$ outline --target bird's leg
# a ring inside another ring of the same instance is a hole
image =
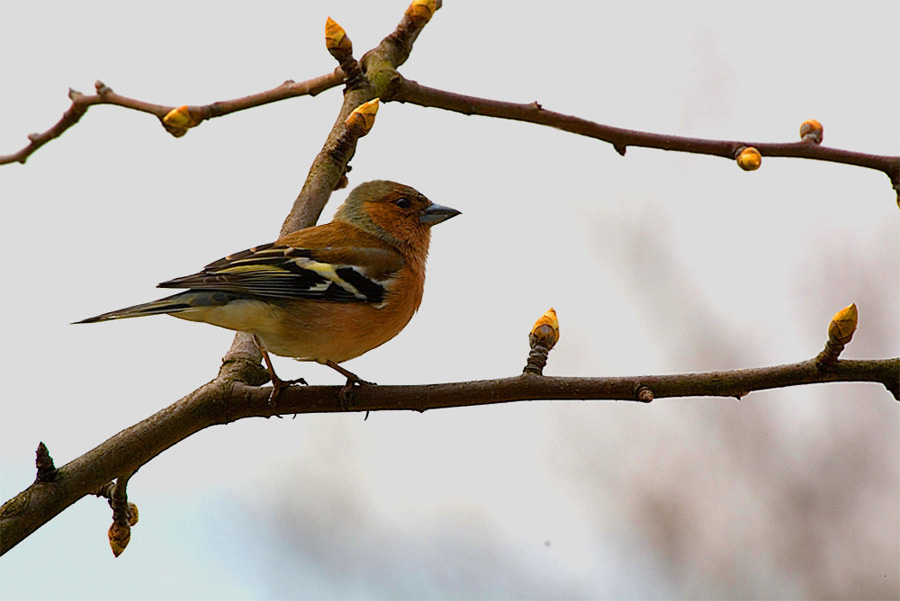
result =
[[[260,348],[265,365],[273,385],[273,389],[268,398],[268,404],[274,407],[276,399],[282,390],[287,388],[294,384],[300,384],[307,385],[307,383],[303,378],[299,378],[291,380],[283,380],[277,376],[270,358],[268,352],[263,350],[257,337],[256,341]]]
[[[347,386],[360,385],[373,385],[376,383],[363,380],[355,374],[337,364],[331,360],[326,360],[322,363],[337,371],[342,375],[347,378]]]
[[[354,386],[371,385],[376,383],[363,380],[355,374],[340,366],[332,360],[326,360],[321,363],[335,370],[347,378],[347,383],[341,388],[340,395],[341,406],[345,410],[349,410],[349,403],[352,399]]]

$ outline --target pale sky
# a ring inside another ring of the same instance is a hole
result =
[[[881,386],[831,384],[751,394],[739,403],[728,399],[660,399],[649,405],[603,402],[535,402],[425,412],[300,416],[295,419],[248,420],[200,432],[147,464],[130,480],[129,497],[142,511],[127,551],[115,560],[105,539],[111,512],[103,499],[83,498],[0,560],[0,595],[5,599],[683,598],[888,597],[900,588],[900,407]],[[887,177],[878,172],[831,163],[763,157],[761,170],[748,174],[726,159],[632,148],[622,158],[606,143],[538,126],[387,103],[352,160],[351,186],[372,179],[397,179],[464,214],[434,229],[424,304],[400,337],[346,365],[362,377],[388,385],[515,376],[525,363],[529,326],[551,305],[559,312],[562,336],[546,374],[616,376],[744,368],[806,360],[822,350],[831,314],[854,301],[861,323],[846,358],[881,358],[900,353],[900,213]],[[155,283],[194,271],[226,254],[274,239],[340,107],[341,93],[337,89],[211,120],[175,140],[151,116],[111,106],[92,107],[75,127],[21,164],[0,167],[0,353],[0,490],[4,501],[29,485],[39,440],[62,465],[212,379],[233,336],[227,331],[164,317],[73,327],[71,321],[162,296]],[[501,100],[529,102],[606,124],[675,135],[771,142],[796,140],[804,118],[823,122],[826,145],[876,154],[900,154],[900,10],[897,3],[477,2],[447,0],[420,37],[402,74],[425,85]],[[161,104],[207,104],[328,73],[336,66],[322,43],[326,16],[345,27],[359,57],[395,27],[407,2],[3,2],[0,6],[0,154],[20,149],[28,133],[48,129],[69,105],[68,87],[90,93],[97,78],[121,94]],[[280,376],[334,385],[341,377],[320,366],[275,359]],[[324,223],[347,193],[341,190],[325,210]]]

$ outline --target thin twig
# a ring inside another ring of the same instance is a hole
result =
[[[68,91],[72,103],[59,121],[46,131],[29,135],[29,144],[18,151],[7,155],[0,155],[0,165],[17,162],[24,164],[31,155],[46,143],[60,136],[79,121],[92,105],[113,105],[151,114],[161,120],[176,107],[151,103],[118,94],[98,80],[95,84],[96,94],[86,95],[74,90]],[[197,118],[197,122],[278,101],[304,95],[314,96],[326,90],[340,85],[344,79],[344,73],[338,68],[334,72],[301,82],[287,81],[276,87],[266,91],[235,99],[215,102],[207,105],[188,107]]]
[[[522,104],[474,97],[428,87],[407,79],[399,78],[393,82],[392,94],[382,100],[403,102],[462,113],[521,121],[548,126],[572,133],[605,141],[611,144],[620,155],[624,155],[628,146],[642,147],[717,156],[734,159],[742,147],[754,147],[765,157],[783,157],[811,159],[853,165],[882,171],[888,176],[895,190],[900,194],[900,157],[870,154],[822,146],[809,140],[786,143],[775,143],[703,139],[646,132],[615,127],[544,109],[539,103]]]
[[[900,157],[865,153],[829,147],[806,140],[779,143],[705,139],[631,130],[597,123],[589,120],[544,109],[539,103],[521,104],[469,96],[428,87],[404,78],[394,70],[408,57],[410,45],[420,30],[402,22],[395,31],[384,39],[379,52],[365,54],[362,62],[369,64],[381,59],[389,68],[379,70],[372,82],[376,88],[385,88],[381,100],[405,102],[462,113],[528,122],[548,126],[610,143],[622,156],[630,146],[709,155],[733,159],[742,148],[754,147],[765,157],[800,158],[852,165],[877,170],[886,174],[900,198]],[[161,120],[176,107],[150,103],[118,94],[97,81],[98,94],[86,96],[71,89],[72,105],[55,125],[46,131],[29,135],[29,144],[15,153],[0,156],[0,165],[16,162],[25,163],[28,157],[49,141],[59,136],[80,120],[89,107],[98,104],[109,104],[153,114]],[[270,90],[235,99],[186,107],[197,124],[208,119],[302,95],[314,95],[341,84],[346,76],[339,66],[334,72],[302,82],[288,81]]]

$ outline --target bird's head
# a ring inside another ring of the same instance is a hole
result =
[[[399,249],[407,249],[427,252],[431,227],[457,215],[460,211],[434,203],[414,188],[394,182],[382,180],[376,180],[361,184],[352,190],[345,202],[339,207],[335,215],[335,220],[344,221],[371,233]]]

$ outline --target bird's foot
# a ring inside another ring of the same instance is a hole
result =
[[[273,388],[268,398],[268,404],[273,407],[274,407],[277,398],[281,392],[281,391],[290,387],[295,384],[308,385],[304,378],[300,378],[289,380],[282,380],[276,376],[272,380]]]
[[[265,367],[268,373],[273,386],[267,402],[270,407],[274,407],[277,398],[281,391],[295,384],[309,385],[304,379],[300,378],[289,380],[281,380],[274,371],[274,367],[268,354],[263,348],[258,338],[254,336],[257,344],[261,351]]]
[[[344,411],[350,411],[355,392],[358,387],[377,385],[373,382],[367,381],[360,378],[354,374],[350,374],[347,378],[347,382],[342,387],[339,392],[339,396],[341,407]]]
[[[375,385],[375,383],[364,380],[348,370],[342,367],[333,361],[329,360],[319,362],[330,367],[347,378],[346,384],[339,390],[339,397],[341,406],[344,411],[348,411],[352,410],[350,405],[353,399],[354,392],[357,387],[369,385]]]

